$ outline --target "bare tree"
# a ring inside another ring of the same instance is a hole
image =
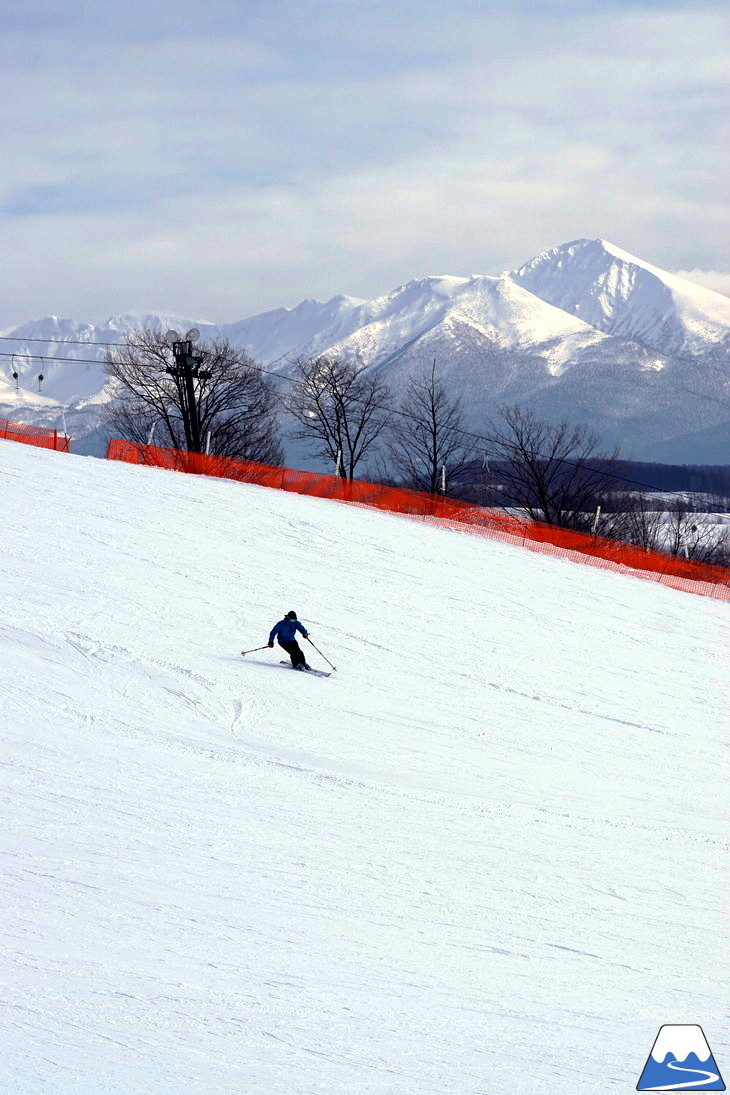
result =
[[[245,350],[233,348],[226,340],[220,339],[201,345],[205,355],[205,369],[211,373],[210,379],[195,380],[201,436],[210,436],[210,450],[213,454],[279,465],[284,462],[278,422],[278,396],[273,382],[263,373]],[[160,333],[145,329],[128,335],[125,346],[106,353],[106,373],[112,380],[113,397],[106,410],[112,425],[126,439],[145,443],[153,427],[156,443],[183,449],[187,448],[180,391],[176,379],[164,370],[173,363],[171,349]]]
[[[308,442],[315,453],[329,459],[343,478],[354,479],[357,466],[365,457],[373,454],[391,417],[389,387],[377,373],[366,373],[363,367],[337,357],[321,356],[313,358],[300,358],[295,363],[295,376],[290,390],[282,398],[283,405],[299,424],[292,436]]]
[[[410,377],[396,415],[392,419],[387,433],[386,454],[391,470],[409,487],[434,493],[442,489],[443,476],[442,469],[446,469],[446,494],[459,487],[472,471],[477,449],[477,439],[465,431],[461,398],[450,398],[442,381],[437,375],[435,362],[421,374]]]
[[[610,495],[610,503],[604,502],[600,525],[597,531],[603,535],[627,542],[646,549],[655,549],[660,546],[661,537],[662,513],[651,493],[636,491],[620,491]]]
[[[673,555],[682,556],[697,562],[710,563],[724,563],[727,559],[730,536],[730,530],[727,525],[717,523],[709,519],[707,501],[700,496],[691,494],[679,494],[672,497],[663,516],[662,533],[662,541],[657,546]]]
[[[730,560],[730,525],[724,522],[722,511],[723,500],[694,494],[676,494],[667,499],[666,495],[643,492],[622,492],[613,496],[613,512],[606,513],[607,526],[600,528],[602,533],[647,549],[657,550],[698,562],[727,565]]]
[[[583,425],[572,425],[565,421],[555,424],[540,419],[531,411],[512,405],[500,408],[501,422],[488,424],[487,435],[491,456],[499,465],[505,504],[520,507],[534,520],[584,531],[592,531],[596,504],[616,480],[611,468],[619,458],[618,446],[610,453],[601,452],[599,439]]]

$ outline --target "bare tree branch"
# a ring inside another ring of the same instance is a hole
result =
[[[290,390],[282,399],[283,405],[300,425],[293,432],[294,437],[309,443],[315,454],[329,459],[334,466],[340,459],[340,473],[343,478],[354,478],[357,467],[365,457],[373,454],[390,420],[390,393],[387,385],[377,373],[365,373],[365,369],[336,357],[321,356],[313,358],[300,358],[295,363],[295,376]]]
[[[278,423],[279,400],[274,383],[263,373],[245,350],[235,349],[225,340],[215,340],[202,346],[206,355],[204,367],[212,373],[211,379],[195,381],[201,433],[204,439],[210,431],[212,454],[279,465],[284,462]],[[112,380],[112,398],[106,410],[115,430],[130,441],[145,442],[153,425],[157,443],[183,449],[191,447],[184,426],[182,380],[164,372],[172,362],[171,350],[161,334],[145,329],[128,336],[125,345],[106,354],[106,373]]]
[[[668,497],[662,493],[634,492],[618,492],[611,496],[611,512],[606,513],[606,527],[601,529],[603,533],[647,549],[659,550],[697,562],[727,566],[730,561],[730,525],[725,522],[726,499],[696,494],[679,493]]]
[[[446,494],[457,489],[468,476],[477,452],[478,441],[465,431],[461,399],[450,397],[441,379],[437,375],[435,361],[420,374],[410,377],[396,416],[392,418],[387,434],[386,455],[391,468],[402,482],[409,487],[434,493],[441,490],[442,468],[446,467]]]
[[[612,471],[619,456],[618,446],[608,454],[599,450],[599,439],[585,427],[563,421],[555,425],[540,419],[531,411],[513,405],[500,408],[501,422],[488,424],[487,435],[491,456],[498,462],[507,505],[521,507],[533,520],[591,532],[596,506],[615,481]]]

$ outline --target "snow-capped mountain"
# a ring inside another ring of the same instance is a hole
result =
[[[379,365],[395,360],[422,339],[429,339],[439,327],[452,330],[459,325],[471,329],[475,336],[491,347],[531,349],[542,347],[548,359],[554,349],[561,347],[555,358],[556,369],[568,357],[601,340],[603,336],[582,320],[538,299],[505,276],[474,275],[470,277],[436,276],[412,281],[388,294],[361,305],[353,317],[357,322],[357,328],[329,348],[371,365]]]
[[[197,325],[205,338],[219,335],[248,350],[259,363],[285,373],[296,357],[324,353],[341,354],[385,373],[397,397],[409,374],[434,360],[453,391],[462,395],[473,427],[478,428],[500,403],[519,401],[550,417],[589,423],[609,443],[619,439],[627,455],[657,459],[681,461],[727,463],[724,441],[729,415],[730,299],[656,268],[603,240],[578,240],[544,252],[517,270],[502,275],[434,276],[416,279],[370,301],[339,295],[325,302],[307,299],[293,308],[279,308],[226,325],[155,313],[117,315],[96,326],[50,316],[4,332],[5,366],[0,372],[0,415],[12,416],[12,408],[22,403],[24,416],[48,422],[64,407],[77,437],[99,423],[105,378],[100,364],[107,346],[139,327],[186,329]],[[45,377],[38,393],[38,371]]]
[[[29,395],[35,394],[34,404],[70,408],[104,401],[105,376],[102,362],[108,346],[122,341],[125,336],[141,328],[164,331],[175,327],[185,331],[195,324],[204,336],[217,332],[215,325],[174,316],[148,313],[130,313],[112,317],[100,324],[94,325],[52,315],[1,332],[4,350],[0,360],[0,402],[25,402]]]
[[[359,325],[358,312],[365,302],[358,298],[339,295],[324,303],[311,299],[304,300],[294,308],[278,308],[231,324],[221,325],[218,332],[236,346],[245,347],[258,362],[269,365],[302,353],[322,352],[338,340],[347,336]]]
[[[702,353],[730,338],[730,299],[651,265],[604,240],[578,240],[544,252],[509,275],[516,282],[543,300],[582,319],[596,329],[610,335],[637,340],[664,353]]]

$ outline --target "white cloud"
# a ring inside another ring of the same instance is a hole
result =
[[[730,296],[730,272],[711,270],[691,269],[693,270],[680,270],[674,271],[677,275],[719,293]]]

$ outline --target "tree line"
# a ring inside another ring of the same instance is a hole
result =
[[[650,493],[630,488],[618,447],[607,449],[586,425],[546,421],[518,404],[505,406],[476,433],[468,428],[462,398],[448,390],[435,361],[416,367],[396,400],[382,372],[332,354],[296,358],[291,364],[289,382],[279,386],[246,352],[221,339],[206,344],[206,379],[196,381],[201,434],[211,454],[277,465],[283,464],[282,410],[293,424],[291,435],[345,479],[363,478],[456,497],[528,515],[531,519],[592,534],[605,535],[709,562],[730,563],[730,526],[718,527],[697,516],[709,507],[718,512],[730,509],[728,497],[712,499],[683,493],[657,502]],[[129,335],[124,346],[109,351],[105,360],[112,393],[107,412],[113,429],[129,440],[186,448],[183,414],[175,379],[166,372],[171,350],[161,334],[146,330]]]

